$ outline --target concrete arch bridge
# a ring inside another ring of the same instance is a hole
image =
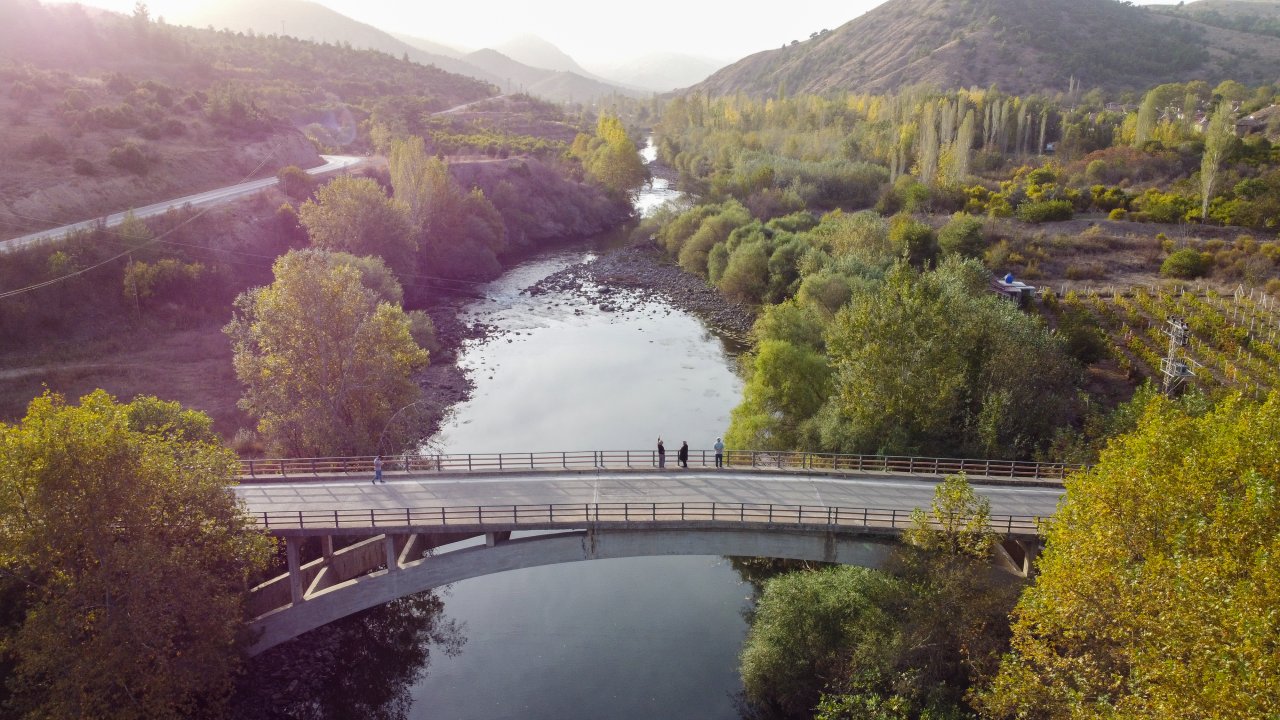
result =
[[[576,452],[384,457],[381,483],[375,482],[374,457],[244,461],[237,493],[262,529],[286,540],[288,571],[254,589],[249,600],[254,627],[262,632],[251,651],[256,654],[329,622],[410,594],[483,575],[561,562],[660,555],[739,555],[882,566],[916,507],[928,507],[943,476],[963,472],[992,506],[991,526],[1006,539],[995,561],[1007,570],[1025,576],[1038,545],[1041,519],[1054,514],[1065,477],[1076,468],[1055,464],[933,458],[746,452],[727,453],[725,468],[716,468],[711,454],[691,453],[691,468],[660,467],[650,451],[586,451]],[[314,558],[304,557],[303,548],[319,545]]]

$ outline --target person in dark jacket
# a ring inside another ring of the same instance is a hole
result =
[[[657,443],[658,465],[659,468],[665,468],[665,448],[662,440],[659,436]]]
[[[689,449],[686,441],[683,441],[681,447],[678,452],[678,459],[681,466],[687,468],[688,464]]]

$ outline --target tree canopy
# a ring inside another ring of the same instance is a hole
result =
[[[228,488],[238,468],[235,456],[219,444],[208,417],[150,397],[122,405],[100,389],[69,406],[62,397],[48,393],[32,401],[25,418],[15,425],[0,424],[0,566],[5,584],[19,589],[25,613],[15,627],[0,628],[0,652],[13,662],[10,707],[19,717],[61,719],[104,717],[141,720],[218,717],[239,666],[239,649],[244,633],[242,597],[246,581],[267,563],[271,541],[256,532]]]
[[[377,182],[369,178],[342,176],[334,179],[316,192],[316,201],[308,200],[299,208],[299,218],[315,246],[327,250],[349,252],[356,255],[370,255],[382,257],[390,267],[402,273],[412,270],[414,253],[418,247],[410,230],[408,210],[402,202],[389,198]]]
[[[1262,405],[1232,397],[1200,416],[1158,396],[1151,397],[1134,430],[1111,441],[1093,468],[1068,478],[1066,499],[1050,526],[1036,581],[1021,598],[1014,615],[1012,650],[982,700],[987,715],[998,718],[1068,718],[1273,717],[1280,712],[1280,615],[1275,612],[1280,583],[1274,560],[1280,549],[1280,500],[1275,492],[1280,475],[1280,395],[1272,393]]]
[[[240,405],[257,418],[259,431],[277,451],[293,456],[373,454],[399,445],[405,423],[387,427],[398,411],[421,401],[421,391],[409,376],[428,363],[428,354],[413,340],[411,319],[398,306],[387,302],[362,282],[362,271],[357,265],[318,251],[291,251],[273,264],[274,283],[245,292],[237,299],[234,317],[224,330],[232,340],[236,375],[247,388]]]

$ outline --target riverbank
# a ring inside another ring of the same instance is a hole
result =
[[[632,309],[650,300],[662,300],[701,319],[722,335],[744,345],[748,344],[750,331],[755,319],[755,309],[745,304],[732,302],[700,278],[686,272],[666,257],[652,241],[641,241],[610,252],[589,262],[573,266],[549,276],[528,289],[528,294],[537,295],[554,291],[573,292],[591,300],[604,312],[618,312]]]
[[[583,299],[602,313],[620,314],[635,310],[650,302],[663,302],[700,319],[719,335],[744,350],[749,343],[749,334],[755,319],[754,307],[730,301],[700,278],[685,272],[649,240],[627,244],[551,274],[524,289],[521,293],[536,297],[558,293],[570,294]],[[440,349],[432,356],[432,365],[416,377],[431,409],[422,433],[422,440],[435,436],[453,407],[470,399],[476,386],[468,373],[456,364],[464,343],[483,341],[507,332],[481,323],[466,324],[461,318],[465,305],[473,300],[474,296],[454,296],[426,308],[436,326]]]

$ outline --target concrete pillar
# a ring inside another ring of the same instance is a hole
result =
[[[388,571],[393,572],[398,571],[402,568],[399,563],[399,555],[400,548],[398,545],[396,536],[391,534],[386,534],[384,537],[384,544],[386,556],[386,563]]]
[[[493,547],[500,543],[508,542],[511,536],[511,531],[499,531],[497,532],[485,532],[485,543],[487,547]]]
[[[333,536],[321,536],[321,542],[322,554],[326,564],[332,561],[334,550]]]
[[[292,603],[296,605],[304,601],[303,580],[300,565],[300,545],[304,539],[290,536],[286,540],[286,550],[288,569],[290,593]]]
[[[1026,541],[1022,543],[1025,549],[1025,561],[1024,565],[1026,576],[1029,579],[1034,577],[1036,573],[1036,563],[1043,547],[1043,540],[1036,541]]]

